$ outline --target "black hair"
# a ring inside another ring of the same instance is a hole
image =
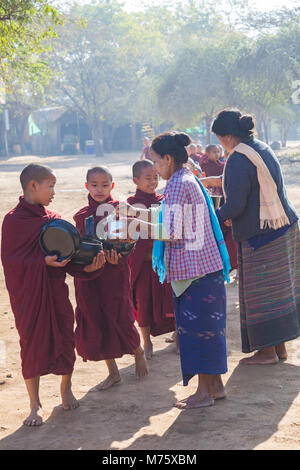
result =
[[[111,172],[105,167],[103,167],[97,166],[92,168],[87,171],[86,179],[87,183],[92,174],[96,173],[100,174],[104,174],[108,176],[111,182],[112,180],[113,182],[113,178]]]
[[[212,131],[217,135],[223,136],[228,135],[233,135],[239,138],[243,139],[247,138],[252,137],[254,133],[255,123],[255,118],[251,115],[243,115],[238,109],[234,108],[225,109],[219,113],[217,117],[214,121],[212,127]]]
[[[141,175],[142,171],[146,168],[152,167],[154,166],[152,161],[148,159],[145,159],[135,162],[132,168],[132,173],[133,177],[135,177],[139,178]]]
[[[170,155],[175,160],[176,164],[185,164],[188,160],[188,155],[186,147],[191,144],[191,140],[189,136],[185,133],[175,132],[166,132],[156,136],[152,142],[151,147],[156,153],[162,157],[165,155]]]
[[[20,175],[20,182],[23,190],[25,190],[27,186],[30,181],[35,181],[40,184],[45,180],[46,180],[52,177],[50,176],[54,176],[54,174],[53,170],[49,167],[43,165],[37,164],[28,164],[23,170]]]

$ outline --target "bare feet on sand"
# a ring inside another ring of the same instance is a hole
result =
[[[279,358],[276,352],[275,347],[270,347],[272,348],[268,348],[257,351],[253,356],[246,358],[242,359],[239,363],[242,365],[267,365],[276,364],[279,362]]]
[[[165,340],[166,343],[173,343],[175,340],[176,332],[174,331],[171,336],[167,337]]]
[[[71,383],[67,381],[65,383],[63,379],[61,386],[61,390],[62,406],[65,411],[68,411],[73,410],[79,407],[79,403],[78,401],[73,394],[71,388]]]
[[[288,356],[286,348],[285,343],[281,343],[281,344],[276,345],[275,349],[276,351],[277,357],[278,355],[279,360],[285,360],[289,357]]]
[[[135,374],[137,379],[140,379],[148,375],[149,371],[144,351],[140,346],[135,352]]]
[[[209,387],[210,393],[214,400],[225,399],[226,397],[226,391],[222,381],[222,379],[220,375],[216,375],[212,380],[212,382]]]
[[[41,405],[37,406],[35,406],[31,408],[31,411],[29,415],[23,422],[24,425],[27,426],[39,426],[43,423],[42,414]]]
[[[173,405],[179,409],[189,409],[206,407],[211,406],[214,404],[214,398],[209,394],[201,394],[197,393],[195,394],[190,396],[182,400],[180,400]]]
[[[119,373],[117,374],[110,374],[105,380],[98,384],[95,388],[98,391],[102,391],[106,390],[110,388],[121,381],[121,377]]]
[[[180,354],[178,340],[177,333],[178,332],[174,331],[171,336],[172,337],[167,337],[165,340],[166,343],[174,343],[175,347],[176,354]]]
[[[144,350],[145,356],[147,360],[151,360],[153,355],[153,345],[151,341],[144,343]]]
[[[174,406],[180,409],[187,409],[207,407],[213,405],[215,400],[222,399],[226,398],[226,393],[225,388],[223,384],[221,375],[216,375],[198,374],[198,387],[196,393],[182,400],[179,400]]]

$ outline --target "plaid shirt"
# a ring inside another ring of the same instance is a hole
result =
[[[170,236],[170,240],[166,241],[165,254],[165,264],[167,271],[167,282],[189,279],[215,272],[223,269],[222,261],[214,235],[210,220],[209,210],[200,187],[193,175],[188,169],[182,168],[174,173],[167,185],[164,192],[165,196],[165,201],[163,219],[163,224]]]

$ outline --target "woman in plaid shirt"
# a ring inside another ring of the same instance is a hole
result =
[[[198,375],[198,385],[196,393],[178,402],[174,405],[181,409],[203,407],[213,405],[215,399],[225,398],[225,391],[222,381],[221,374],[227,373],[227,362],[225,333],[226,321],[226,295],[224,283],[223,265],[211,223],[209,210],[201,188],[193,174],[184,166],[188,159],[186,148],[190,143],[189,135],[181,133],[169,132],[159,135],[154,139],[150,150],[153,163],[160,176],[168,182],[164,192],[163,223],[158,223],[158,215],[160,208],[151,210],[153,238],[164,241],[163,269],[158,268],[158,273],[172,285],[174,296],[174,303],[183,379],[183,385],[187,386],[189,381],[194,375]]]

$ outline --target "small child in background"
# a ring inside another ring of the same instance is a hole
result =
[[[76,319],[75,342],[77,351],[84,361],[90,360],[95,361],[105,360],[108,370],[108,377],[96,386],[96,390],[105,390],[122,380],[115,359],[131,353],[135,357],[136,377],[141,378],[148,375],[148,368],[143,349],[141,348],[139,334],[134,324],[135,320],[134,316],[130,286],[130,271],[128,261],[128,256],[122,257],[113,250],[110,252],[105,252],[106,262],[101,276],[97,280],[83,282],[75,279],[75,289],[77,305],[76,310]],[[97,210],[109,206],[116,207],[120,203],[112,198],[111,193],[114,187],[111,173],[105,167],[94,167],[87,172],[86,187],[89,191],[88,204],[74,215],[76,226],[82,236],[85,232],[84,222],[86,217],[94,216],[95,225],[103,219],[105,214],[101,216],[97,215]]]
[[[173,298],[171,286],[167,283],[161,284],[156,273],[152,270],[152,256],[153,240],[149,239],[139,239],[136,244],[135,248],[131,255],[131,284],[134,306],[136,310],[136,315],[143,339],[146,358],[151,359],[153,352],[153,345],[151,341],[151,335],[156,336],[176,330],[175,329]],[[152,161],[146,160],[136,162],[133,166],[133,180],[137,188],[135,195],[128,198],[127,201],[131,206],[139,206],[143,208],[148,208],[153,205],[158,205],[164,197],[156,193],[156,189],[158,185],[158,175],[154,168]]]
[[[204,171],[206,175],[206,177],[215,176],[219,176],[223,173],[224,167],[224,163],[220,162],[219,159],[220,155],[220,151],[218,146],[213,144],[211,144],[206,147],[206,152],[205,157],[200,164],[202,171]]]
[[[147,159],[149,159],[150,155],[150,149],[151,141],[148,137],[144,137],[143,140],[143,148],[142,152],[140,156],[140,160]]]
[[[220,151],[218,145],[211,144],[206,147],[206,153],[200,164],[202,171],[205,175],[207,177],[215,176],[219,176],[223,174],[224,168],[224,163],[220,162],[219,159]],[[211,192],[210,190],[211,195],[218,196],[223,196],[222,188],[212,188]]]

